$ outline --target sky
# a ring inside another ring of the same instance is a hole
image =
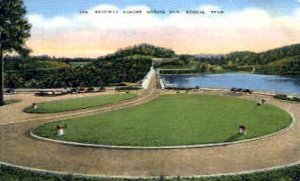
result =
[[[145,43],[171,48],[179,54],[220,54],[245,50],[258,52],[290,44],[300,43],[300,0],[181,0],[24,0],[28,20],[32,25],[31,36],[26,45],[33,50],[32,55],[46,55],[58,57],[97,57],[112,53],[119,49],[136,44]],[[146,13],[153,10],[165,11],[165,14]],[[122,13],[123,11],[141,11],[137,14]],[[103,13],[108,10],[119,13]],[[170,14],[170,10],[180,12]],[[190,11],[199,12],[191,15]]]

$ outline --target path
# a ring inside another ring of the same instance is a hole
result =
[[[239,66],[239,68],[246,68],[251,67],[252,69],[253,70],[249,73],[255,73],[256,69],[255,66]]]
[[[294,163],[300,161],[300,104],[282,102],[266,96],[256,95],[247,95],[242,98],[258,100],[262,98],[266,99],[268,103],[273,104],[294,113],[296,120],[295,126],[288,131],[275,136],[255,141],[220,147],[214,147],[187,149],[157,150],[129,150],[107,149],[79,147],[47,142],[34,139],[28,135],[28,130],[42,123],[57,119],[58,118],[34,118],[33,120],[1,125],[0,130],[1,137],[0,140],[1,145],[0,150],[0,161],[28,167],[58,171],[97,175],[122,176],[157,176],[162,175],[183,176],[228,173],[260,169]],[[154,80],[151,85],[150,96],[142,97],[125,106],[130,106],[143,103],[156,97],[159,93],[154,89],[155,83]],[[99,109],[94,112],[102,112],[120,108],[120,104]],[[85,113],[85,111],[81,111],[80,116],[91,113]],[[219,92],[216,94],[224,94]],[[28,102],[28,99],[23,100]]]

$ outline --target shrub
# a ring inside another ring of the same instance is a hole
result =
[[[274,98],[284,100],[291,101],[300,102],[300,97],[292,96],[288,96],[284,94],[277,94],[273,96]]]
[[[122,87],[116,87],[115,90],[120,90],[118,91],[125,90],[137,90],[141,89],[141,87],[135,86],[126,86]]]

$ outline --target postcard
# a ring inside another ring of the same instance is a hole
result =
[[[215,180],[300,180],[300,0],[223,0],[120,0],[0,0],[0,7],[0,162],[0,180],[193,180],[206,181]]]

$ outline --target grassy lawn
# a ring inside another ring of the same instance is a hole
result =
[[[2,106],[14,103],[20,102],[20,100],[12,99],[10,100],[6,100],[4,101],[4,105],[0,105],[1,106]]]
[[[102,144],[115,145],[150,146],[185,145],[233,141],[252,138],[272,133],[286,127],[291,123],[292,119],[288,113],[274,106],[268,105],[257,106],[255,102],[231,97],[204,95],[181,94],[179,95],[164,95],[157,99],[145,104],[120,110],[105,113],[96,115],[49,123],[42,125],[35,130],[35,134],[44,137],[78,142]],[[67,129],[65,129],[65,135],[61,137],[55,136],[55,128],[57,124],[63,124],[67,122]],[[248,130],[246,135],[238,135],[239,125],[245,124]]]
[[[62,100],[46,102],[37,104],[37,109],[33,109],[31,105],[23,110],[26,112],[31,113],[53,113],[60,112],[69,111],[87,108],[97,107],[109,104],[111,104],[126,100],[131,99],[137,96],[137,95],[132,93],[124,94],[126,93],[122,94],[106,95],[95,96],[91,96],[78,98],[74,98]]]

